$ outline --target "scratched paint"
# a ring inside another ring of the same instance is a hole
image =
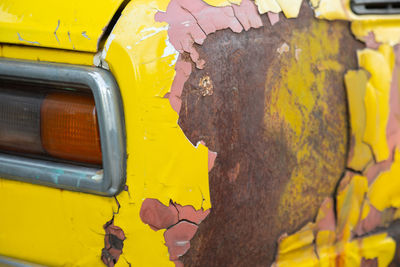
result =
[[[179,113],[181,104],[179,98],[184,83],[191,71],[191,65],[186,63],[182,53],[186,52],[198,68],[203,68],[206,62],[202,60],[194,47],[195,43],[202,44],[207,35],[221,29],[230,28],[234,33],[262,26],[255,6],[249,1],[242,1],[241,6],[223,7],[210,7],[199,1],[189,3],[181,1],[172,1],[166,6],[158,6],[158,13],[153,9],[149,11],[148,6],[138,2],[129,5],[124,14],[135,13],[135,19],[127,20],[120,20],[114,30],[115,38],[109,47],[106,59],[113,71],[113,61],[123,55],[137,66],[133,76],[128,69],[126,75],[134,78],[133,84],[144,84],[148,83],[146,92],[138,89],[127,91],[122,90],[123,96],[131,95],[141,99],[141,104],[125,107],[125,114],[135,122],[134,130],[127,121],[127,132],[134,131],[137,137],[131,138],[132,149],[142,148],[144,156],[155,148],[151,148],[159,143],[156,154],[151,156],[152,165],[163,166],[168,165],[168,158],[172,158],[176,164],[180,162],[185,163],[182,167],[184,176],[188,176],[185,172],[192,172],[206,162],[208,166],[208,161],[196,160],[196,156],[185,155],[192,149],[200,149],[205,146],[201,143],[194,147],[188,141],[183,134],[178,134],[181,128],[174,128],[174,135],[168,135],[169,127],[162,127],[163,137],[156,134],[160,129],[150,124],[141,126],[140,121],[164,120],[171,116],[171,124],[176,115],[169,112],[168,107]],[[196,210],[207,211],[210,206],[208,192],[208,181],[201,191],[201,197],[195,198],[198,185],[191,189],[189,184],[204,184],[201,179],[208,180],[207,175],[203,174],[189,175],[191,179],[178,179],[180,173],[163,173],[162,170],[146,169],[146,161],[138,160],[140,164],[135,165],[133,173],[145,171],[146,175],[141,182],[136,178],[129,186],[129,195],[134,197],[138,200],[131,201],[138,204],[128,210],[122,203],[120,213],[114,217],[116,224],[122,228],[127,235],[132,234],[136,237],[135,241],[126,240],[124,244],[132,253],[124,255],[128,262],[164,263],[167,258],[158,255],[167,255],[163,247],[148,247],[152,244],[163,242],[157,239],[161,236],[151,232],[151,228],[143,225],[133,210],[138,208],[145,199],[156,199],[167,208],[171,200],[184,207],[192,207]],[[175,72],[169,72],[174,55],[160,59],[166,46],[167,33],[169,41],[181,55],[175,66]],[[164,68],[165,77],[159,77],[167,86],[161,84],[151,76],[151,69],[157,66],[158,72]],[[179,151],[179,155],[184,159],[191,158],[190,164],[183,159],[179,160],[170,151],[177,151],[177,145],[182,141],[186,142],[188,150],[182,146]],[[128,27],[134,32],[142,33],[148,29],[158,29],[150,31],[144,36],[139,34],[136,38],[127,38],[125,32]],[[156,116],[156,110],[148,110],[153,106],[161,106],[164,114]],[[168,157],[163,157],[160,148],[160,143],[168,153]],[[164,234],[168,249],[172,253],[173,247]],[[215,154],[204,151],[206,158],[215,158]],[[118,198],[121,204],[128,193],[122,193]],[[116,78],[121,84],[125,80],[118,76],[126,74],[116,73]],[[153,252],[151,259],[145,257],[148,249]],[[169,99],[170,105],[166,105],[164,101]],[[171,257],[176,264],[177,257]],[[152,120],[148,120],[145,116],[151,116]],[[165,21],[169,24],[167,32]],[[190,233],[185,239],[192,238]],[[163,161],[156,161],[159,156]],[[207,20],[203,15],[208,13]],[[130,150],[130,145],[128,140],[128,150]],[[182,240],[178,242],[186,242],[189,240]],[[137,86],[128,86],[133,89]],[[185,184],[183,189],[181,183]],[[128,47],[133,49],[124,49]]]
[[[83,1],[75,0],[67,2],[63,2],[46,0],[33,1],[17,0],[6,0],[1,2],[0,7],[0,43],[7,43],[27,45],[64,49],[75,49],[79,51],[94,52],[98,51],[98,42],[102,35],[105,28],[110,21],[112,17],[123,1],[119,0]]]
[[[147,55],[142,55],[147,57],[152,55],[148,50],[149,42],[154,42],[155,38],[166,45],[160,59],[164,61],[163,64],[168,63],[167,69],[172,67],[168,61],[176,59],[174,52],[165,57],[165,50],[170,43],[179,53],[188,52],[199,69],[206,63],[199,58],[198,54],[194,47],[195,42],[200,44],[205,40],[206,35],[221,29],[228,28],[238,32],[254,27],[261,27],[261,22],[257,14],[255,6],[249,1],[242,1],[241,5],[236,7],[210,7],[199,1],[193,2],[171,1],[164,12],[162,11],[157,12],[150,22],[141,32],[147,32],[145,36],[138,36],[138,41],[130,39],[123,47],[129,46],[137,53],[139,47],[145,47]],[[211,169],[216,156],[215,152],[207,151],[205,160],[194,160],[193,156],[185,155],[190,150],[182,149],[177,151],[182,159],[170,159],[176,161],[181,161],[186,170],[183,175],[191,177],[193,188],[188,187],[190,181],[183,178],[168,182],[169,186],[151,194],[150,189],[159,187],[158,183],[162,184],[166,183],[155,175],[144,178],[150,184],[144,188],[143,196],[138,202],[138,206],[143,200],[147,203],[151,199],[158,199],[163,205],[167,205],[169,201],[174,201],[181,219],[172,226],[172,222],[157,226],[167,230],[164,234],[165,243],[168,248],[169,255],[168,259],[178,265],[182,264],[179,259],[190,247],[189,241],[197,230],[199,224],[209,213],[210,202],[208,188],[208,175],[194,171],[200,167],[205,166],[207,172]],[[173,83],[163,93],[155,90],[156,95],[164,96],[166,92],[169,100],[171,109],[178,113],[181,105],[180,98],[184,83],[191,72],[191,64],[186,62],[181,56],[178,60],[175,67],[176,74],[168,73],[168,78]],[[204,142],[200,142],[194,147],[182,133],[181,141],[175,133],[169,136],[170,140],[163,141],[159,140],[167,148],[166,144],[174,146],[178,143],[184,141],[191,148],[200,149],[205,146]],[[138,254],[131,261],[137,261],[140,253],[143,259],[144,247],[137,241],[130,243],[135,246]],[[123,207],[115,220],[126,231],[131,228],[123,221]],[[212,81],[203,79],[204,94],[212,95]],[[163,209],[145,208],[142,204],[141,209],[146,210],[145,214],[157,214]],[[149,223],[152,229],[158,229],[154,225],[153,219],[142,216],[143,222]],[[203,183],[204,185],[196,201],[191,200]],[[160,243],[155,240],[149,240],[147,235],[143,235],[149,245]],[[134,54],[133,60],[143,60],[141,54]],[[153,260],[162,262],[163,257],[156,257],[152,256]],[[163,20],[169,22],[169,28],[162,25]],[[140,140],[147,140],[150,129],[146,130],[145,139]],[[174,177],[178,176],[175,171],[168,176]],[[140,192],[140,185],[132,186]],[[151,131],[161,130],[165,133],[165,129],[156,128]],[[203,12],[208,15],[206,20],[202,16]],[[170,158],[170,151],[175,149],[166,150]],[[164,157],[162,165],[165,165],[166,157]],[[191,159],[192,163],[188,165],[188,159]],[[182,185],[188,188],[183,191]],[[197,219],[200,212],[201,220]],[[168,39],[165,37],[168,29]],[[110,45],[110,51],[115,42]],[[137,79],[144,77],[140,74]],[[117,40],[118,36],[115,30],[115,35]],[[145,29],[154,29],[149,32]],[[128,239],[125,245],[129,246]],[[225,19],[220,15],[226,15]],[[151,83],[155,82],[151,77]],[[166,98],[160,98],[165,102]],[[145,142],[144,147],[149,146]],[[164,109],[168,107],[163,104]],[[200,205],[195,203],[201,201]],[[161,251],[166,248],[159,248]]]
[[[216,157],[201,143],[195,146],[189,142],[177,124],[177,108],[163,96],[172,91],[173,84],[180,76],[182,84],[189,70],[184,66],[182,76],[174,68],[176,53],[165,54],[169,41],[179,53],[187,52],[200,69],[206,62],[199,59],[193,44],[201,44],[207,36],[202,36],[182,46],[167,37],[170,33],[166,28],[142,40],[138,37],[144,29],[168,27],[161,17],[155,18],[157,12],[167,13],[168,1],[159,0],[151,3],[141,0],[130,3],[114,30],[115,38],[108,43],[105,58],[114,72],[121,87],[123,98],[131,101],[124,108],[127,115],[128,157],[128,189],[118,196],[121,207],[115,218],[116,225],[128,236],[124,243],[124,253],[117,266],[132,264],[158,266],[173,266],[169,260],[168,247],[163,245],[167,231],[154,231],[139,218],[141,203],[146,199],[156,199],[166,207],[171,200],[191,210],[191,214],[207,212],[211,206],[208,190],[208,172]],[[108,221],[117,210],[115,200],[11,181],[0,180],[0,202],[13,204],[0,206],[1,214],[8,214],[13,220],[3,219],[0,223],[2,229],[19,229],[0,234],[0,253],[49,265],[73,265],[94,266],[100,264],[101,252],[99,248],[104,246],[104,235],[101,223]],[[71,30],[73,22],[53,17],[49,27],[44,34],[22,30],[19,35],[14,32],[2,31],[3,42],[19,43],[31,45],[37,43],[42,45],[59,47],[60,42],[65,48],[96,52],[96,43],[106,23],[98,23],[94,34],[87,29]],[[350,257],[362,249],[362,254],[356,256],[355,262],[359,263],[362,257],[369,259],[377,257],[380,266],[390,262],[394,244],[384,233],[360,239],[341,241],[334,247],[345,263],[354,259]],[[315,262],[316,258],[309,246],[314,239],[312,225],[307,225],[299,235],[281,242],[278,261],[293,260],[290,256],[295,248],[304,248],[305,260]],[[32,49],[47,61],[91,64],[93,55],[80,54],[78,61],[64,51],[59,55]],[[332,251],[334,231],[328,232],[319,231],[316,238],[319,250],[325,250],[328,259],[335,255]],[[373,30],[378,42],[392,45],[397,42],[395,29],[382,25],[383,30]],[[288,17],[296,16],[300,1],[275,1]],[[27,51],[17,48],[2,46],[1,56],[36,59],[28,53],[17,55],[19,51]],[[231,16],[214,30],[228,28],[241,32]],[[1,17],[15,21],[21,21],[20,17],[10,15],[11,11],[2,4]],[[170,238],[175,245],[186,245],[194,231],[188,229],[189,235],[183,238]],[[225,8],[240,1],[215,1],[207,0],[208,4]],[[95,17],[110,17],[113,8],[102,8],[98,5],[91,5],[100,8]],[[378,182],[370,197],[386,190],[387,182]],[[384,47],[378,53],[383,55],[386,65],[391,66],[389,49]],[[332,10],[328,19],[343,14],[335,10],[336,6],[326,4]],[[199,3],[200,11],[221,12]],[[253,21],[242,28],[257,27],[257,13]],[[366,220],[373,209],[371,205],[369,213],[360,212],[362,219]],[[253,14],[254,9],[245,9],[244,18]],[[334,62],[329,62],[327,68],[341,68]],[[353,190],[348,190],[344,194],[353,200]],[[39,218],[28,226],[25,222],[32,217]],[[360,196],[356,194],[354,203],[360,206]],[[378,112],[390,117],[389,113],[377,107]],[[382,206],[395,205],[389,198]],[[42,7],[32,2],[31,11]],[[396,173],[396,166],[389,166],[388,171]],[[319,14],[323,16],[322,2],[329,3],[321,0]],[[193,225],[182,223],[183,227],[194,229]],[[386,180],[384,173],[375,181]],[[32,23],[24,19],[23,28]],[[107,12],[107,16],[99,16],[100,12]],[[169,26],[175,24],[170,17]],[[377,131],[382,135],[382,125]],[[44,244],[56,244],[49,248]],[[173,95],[179,99],[179,92]],[[87,25],[80,20],[79,25]],[[372,28],[379,24],[369,24]],[[28,248],[20,250],[22,245]],[[359,29],[352,29],[356,34]],[[366,108],[372,108],[370,103]],[[181,255],[180,251],[174,255]]]

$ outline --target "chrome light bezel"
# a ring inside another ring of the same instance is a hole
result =
[[[45,84],[58,83],[77,84],[87,86],[91,90],[94,97],[98,120],[102,153],[102,169],[81,166],[70,163],[58,162],[0,153],[0,179],[4,178],[43,185],[75,191],[111,196],[115,195],[122,190],[126,180],[126,145],[123,103],[117,83],[110,72],[101,68],[53,63],[43,63],[19,60],[0,59],[0,76],[7,79],[27,80],[36,84]]]

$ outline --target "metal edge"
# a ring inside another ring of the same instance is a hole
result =
[[[31,263],[17,259],[7,257],[0,255],[0,266],[9,267],[7,266],[14,267],[43,267],[43,265],[42,265]]]
[[[126,180],[126,142],[123,107],[122,101],[117,83],[110,72],[99,68],[55,63],[39,63],[30,61],[2,59],[0,57],[0,75],[17,78],[31,79],[38,83],[42,80],[47,82],[61,82],[87,85],[91,89],[94,96],[98,118],[103,159],[103,165],[104,173],[100,188],[94,184],[82,178],[79,187],[71,188],[71,185],[49,182],[49,178],[53,174],[49,173],[45,179],[28,179],[30,183],[44,184],[49,186],[71,190],[108,196],[112,196],[118,193],[122,190]],[[28,181],[16,173],[15,175],[6,175],[5,178]],[[44,161],[50,166],[59,167],[64,164],[56,164],[50,161]],[[32,163],[31,159],[19,157],[20,160]],[[76,166],[78,170],[81,167]]]

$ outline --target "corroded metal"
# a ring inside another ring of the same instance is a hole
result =
[[[210,215],[202,224],[191,243],[191,248],[184,257],[185,266],[263,266],[272,263],[276,248],[276,241],[283,232],[292,233],[316,216],[317,209],[324,198],[331,195],[345,168],[348,134],[346,99],[343,81],[345,71],[356,66],[355,49],[362,47],[350,34],[348,23],[319,21],[315,20],[311,10],[305,2],[298,18],[287,20],[281,14],[279,22],[271,26],[266,15],[262,16],[264,27],[237,34],[229,30],[218,31],[207,38],[203,45],[196,48],[206,63],[203,70],[194,69],[183,90],[179,124],[193,144],[203,139],[212,151],[218,152],[216,163],[210,174],[210,190],[213,207]],[[203,80],[207,80],[207,92],[203,87]]]

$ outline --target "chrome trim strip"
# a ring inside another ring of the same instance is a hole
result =
[[[7,267],[43,267],[43,265],[40,265],[26,262],[21,260],[3,256],[0,255],[0,266]]]
[[[62,64],[45,63],[17,60],[0,59],[0,75],[8,78],[30,80],[35,83],[56,83],[79,84],[88,86],[93,92],[98,118],[103,159],[103,176],[100,169],[89,168],[63,163],[58,163],[50,161],[0,154],[0,177],[55,187],[70,190],[112,196],[121,191],[126,179],[126,144],[124,118],[122,101],[117,83],[110,72],[99,68]]]

